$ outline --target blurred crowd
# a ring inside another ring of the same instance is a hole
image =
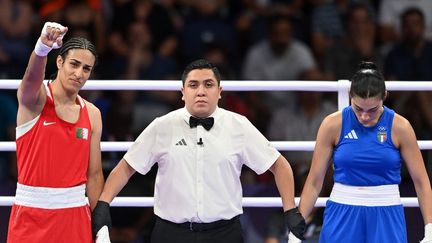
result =
[[[387,80],[432,81],[432,0],[188,0],[0,0],[0,79],[20,79],[23,75],[27,62],[45,21],[57,22],[70,28],[65,38],[76,36],[86,37],[98,47],[99,61],[91,79],[114,80],[179,80],[185,65],[194,59],[205,58],[219,67],[224,80],[330,80],[349,79],[358,67],[359,61],[374,61],[385,75]],[[222,93],[220,106],[244,115],[271,141],[313,141],[323,117],[337,110],[337,95],[332,93],[310,92],[226,92]],[[98,106],[102,113],[104,125],[102,141],[133,141],[153,119],[183,105],[179,101],[180,91],[83,91],[81,95]],[[412,124],[419,140],[432,140],[432,97],[428,91],[414,92],[391,92],[385,104],[407,118]],[[113,208],[113,242],[147,242],[153,219],[152,208]],[[249,242],[276,242],[281,233],[277,228],[278,211],[271,209],[246,209],[243,219]],[[17,108],[15,91],[0,90],[0,141],[15,141],[15,123]],[[245,196],[277,196],[277,191],[269,178],[271,174],[257,175],[245,168],[242,176]],[[16,181],[16,165],[14,153],[0,152],[0,195],[13,195]],[[310,164],[311,152],[296,152],[283,153],[292,164],[296,180],[296,193],[300,192]],[[134,176],[120,196],[152,196],[155,168],[147,176]],[[123,153],[103,152],[103,166],[107,174],[116,165]],[[315,218],[309,219],[309,235],[312,240],[319,228],[321,215],[318,209]],[[9,207],[0,207],[0,242],[4,236]],[[47,80],[54,73],[55,54],[50,54],[46,71]],[[411,182],[407,181],[401,185],[402,196],[413,195]],[[429,151],[422,151],[430,176],[432,156]],[[407,214],[407,223],[418,214],[418,208]],[[330,191],[324,188],[323,197]]]

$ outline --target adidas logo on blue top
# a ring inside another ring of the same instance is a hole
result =
[[[352,130],[344,136],[344,138],[351,139],[358,139],[358,137],[354,130]]]

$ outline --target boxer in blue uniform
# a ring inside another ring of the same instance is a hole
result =
[[[334,170],[334,185],[325,209],[323,226],[319,242],[345,242],[368,243],[372,242],[387,243],[400,243],[407,242],[406,228],[403,207],[400,198],[398,186],[401,180],[400,171],[402,160],[406,163],[409,172],[414,183],[425,225],[425,237],[424,242],[431,240],[432,214],[432,195],[431,186],[412,126],[406,119],[383,105],[387,93],[383,76],[376,68],[376,64],[369,62],[362,62],[358,71],[352,76],[350,92],[351,105],[342,110],[329,115],[323,121],[318,132],[311,168],[302,193],[300,203],[300,211],[304,218],[308,217],[312,210],[322,187],[324,177],[332,159]]]

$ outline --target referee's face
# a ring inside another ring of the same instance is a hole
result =
[[[184,100],[186,108],[190,114],[196,117],[204,118],[210,116],[215,110],[217,106],[218,101],[221,97],[221,93],[222,89],[219,85],[212,70],[210,69],[196,69],[189,72],[189,73],[185,81],[184,87],[182,87],[182,100]]]

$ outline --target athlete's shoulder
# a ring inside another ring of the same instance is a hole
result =
[[[342,123],[342,111],[336,111],[326,116],[323,120],[322,124],[328,126],[334,127],[335,126],[339,128]]]
[[[394,129],[398,132],[406,131],[407,129],[411,129],[412,127],[410,123],[406,118],[402,116],[397,113],[394,113],[393,125],[393,129]]]
[[[101,113],[98,107],[97,107],[92,103],[84,99],[81,100],[85,103],[85,106],[87,109],[88,114],[92,129],[93,132],[100,132],[102,128],[102,118]]]
[[[85,105],[87,108],[89,112],[89,113],[100,114],[100,111],[98,107],[92,103],[83,98],[82,97],[82,101],[86,104]]]

